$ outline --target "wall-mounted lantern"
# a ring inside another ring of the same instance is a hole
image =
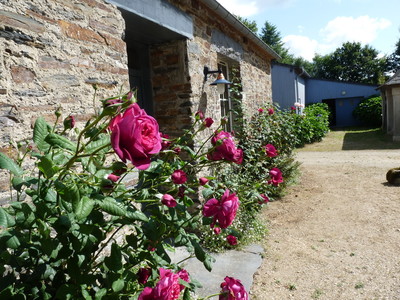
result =
[[[209,85],[216,85],[217,87],[218,94],[223,94],[225,90],[225,86],[231,84],[231,82],[225,79],[223,73],[221,69],[219,69],[214,71],[208,70],[210,69],[206,66],[205,66],[203,71],[204,77],[204,83],[205,81],[206,83],[208,74],[213,74],[218,73],[217,79],[212,83]]]

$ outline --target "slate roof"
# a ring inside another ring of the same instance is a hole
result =
[[[389,80],[385,82],[382,86],[383,87],[395,85],[400,85],[400,70],[398,70]]]

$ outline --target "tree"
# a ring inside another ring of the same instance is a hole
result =
[[[282,40],[281,34],[278,30],[276,26],[271,23],[267,21],[266,21],[263,28],[262,27],[260,38],[268,45],[278,54],[284,59],[285,57],[289,56],[288,49],[284,47],[284,44]]]
[[[386,67],[386,71],[387,75],[393,75],[396,71],[400,70],[400,37],[395,46],[395,48],[394,52],[387,57]]]
[[[234,16],[242,23],[255,34],[257,35],[258,33],[258,28],[257,24],[254,20],[250,20],[246,18],[239,16]]]
[[[369,45],[362,46],[360,42],[346,42],[341,47],[336,49],[333,53],[324,56],[316,55],[313,60],[315,69],[312,75],[316,77],[334,80],[356,82],[370,84],[378,84],[384,81],[383,72],[384,74],[386,63],[386,58],[378,58],[378,51]]]

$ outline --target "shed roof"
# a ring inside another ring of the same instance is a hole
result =
[[[382,87],[397,85],[400,85],[400,70],[398,70],[392,77],[381,86]]]
[[[205,4],[217,13],[221,18],[225,20],[229,23],[236,29],[263,49],[274,59],[280,59],[281,57],[268,45],[255,34],[246,26],[227,10],[216,0],[202,0]]]
[[[310,74],[303,68],[305,67],[299,66],[288,64],[282,63],[274,61],[272,64],[273,65],[277,65],[285,67],[289,69],[294,70],[297,75],[304,78],[311,78]]]

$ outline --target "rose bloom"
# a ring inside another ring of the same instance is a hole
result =
[[[217,235],[219,235],[221,232],[221,228],[220,227],[217,227],[213,228],[214,233]]]
[[[264,111],[264,109],[263,108],[259,108],[258,111],[259,113],[263,113]]]
[[[177,204],[176,200],[169,194],[164,194],[162,197],[161,202],[165,205],[169,207],[175,207]]]
[[[123,115],[116,116],[110,123],[109,128],[111,131],[111,144],[116,154],[125,162],[128,160],[140,170],[145,170],[150,166],[151,156],[158,153],[161,149],[161,137],[157,121],[146,113],[136,102],[127,109]]]
[[[268,111],[269,116],[270,115],[274,114],[274,109],[273,108],[269,108]]]
[[[260,194],[260,196],[263,200],[264,201],[260,201],[260,204],[264,203],[268,203],[270,201],[268,196],[267,196],[264,194]]]
[[[171,176],[173,183],[178,184],[182,184],[186,182],[187,180],[187,176],[185,172],[181,170],[175,170]]]
[[[161,142],[162,150],[164,150],[168,148],[169,148],[172,143],[169,139],[169,135],[167,134],[161,134],[162,141]]]
[[[201,111],[197,111],[195,115],[195,117],[201,120],[204,119],[204,113]]]
[[[117,182],[119,180],[120,176],[116,175],[112,173],[108,175],[107,178],[108,179],[114,182]]]
[[[141,284],[146,284],[151,274],[151,269],[149,268],[140,268],[137,274],[138,278],[138,282]]]
[[[232,235],[228,235],[226,238],[227,242],[231,245],[237,245],[237,239],[236,237]]]
[[[66,117],[63,122],[64,128],[67,129],[71,129],[75,127],[75,120],[74,116],[70,115],[71,116]]]
[[[208,183],[209,180],[207,179],[208,178],[203,177],[199,178],[199,184],[203,186]]]
[[[278,154],[276,149],[272,144],[268,144],[265,146],[265,150],[268,157],[276,157]]]
[[[210,153],[207,156],[209,160],[213,160],[215,161],[220,160],[224,160],[233,162],[239,164],[241,164],[243,160],[243,153],[242,149],[236,147],[233,136],[229,133],[224,131],[219,131],[221,132],[216,133],[211,140],[212,145],[217,147]]]
[[[221,295],[219,296],[219,300],[248,300],[249,298],[247,293],[243,285],[240,280],[230,277],[226,276],[221,284]]]
[[[213,217],[213,221],[210,227],[214,227],[215,223],[218,221],[220,228],[226,228],[231,225],[236,215],[239,204],[239,200],[235,193],[230,194],[230,190],[226,189],[220,201],[214,198],[208,200],[205,204],[203,208],[203,215],[206,217]]]
[[[188,272],[184,269],[182,269],[178,271],[177,274],[178,275],[181,280],[182,278],[182,280],[187,282],[190,283],[190,278]],[[184,285],[180,284],[180,290],[182,291],[185,287]]]
[[[181,291],[181,286],[180,288],[179,280],[180,276],[174,273],[170,270],[160,268],[159,270],[160,274],[160,278],[155,287],[154,288],[146,287],[139,296],[138,300],[173,300],[178,299]],[[185,280],[184,278],[181,279]]]
[[[203,122],[203,125],[208,128],[211,127],[211,126],[214,122],[215,121],[211,118],[205,118]]]
[[[271,184],[277,186],[281,183],[283,182],[282,174],[281,170],[275,167],[276,168],[272,168],[269,172],[269,174],[271,178],[268,182],[268,184]]]

